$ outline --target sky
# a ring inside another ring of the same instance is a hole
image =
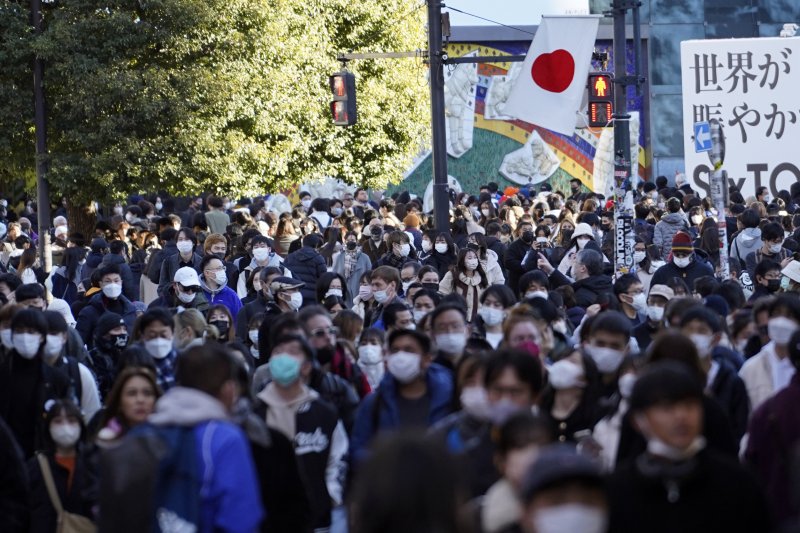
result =
[[[444,4],[509,25],[534,25],[539,23],[542,11],[553,9],[553,6],[559,6],[563,9],[567,5],[588,6],[588,0],[450,0],[446,0]],[[490,23],[451,10],[451,26],[478,25],[489,25]],[[448,11],[445,7],[444,11]]]

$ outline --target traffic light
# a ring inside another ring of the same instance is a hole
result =
[[[612,119],[613,114],[614,96],[614,91],[613,78],[609,73],[593,72],[588,75],[589,103],[588,115],[589,121],[589,127],[595,128],[608,126]]]
[[[341,71],[329,77],[330,88],[333,94],[333,100],[331,103],[331,110],[334,124],[340,126],[349,126],[355,124],[357,119],[356,92],[355,77],[353,73],[345,71]]]

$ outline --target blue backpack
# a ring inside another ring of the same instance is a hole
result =
[[[160,426],[143,424],[130,431],[118,446],[102,451],[100,461],[101,475],[100,480],[98,532],[132,533],[136,532],[193,533],[199,530],[201,481],[198,475],[198,466],[194,431],[194,427]]]

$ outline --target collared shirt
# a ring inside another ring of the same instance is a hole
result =
[[[777,393],[788,385],[795,372],[795,369],[788,357],[781,359],[777,356],[774,343],[769,350],[766,350],[768,359],[770,365],[773,388],[773,394]]]

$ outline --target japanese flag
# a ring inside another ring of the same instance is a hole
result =
[[[504,113],[524,121],[567,135],[572,135],[575,129],[576,114],[581,104],[599,25],[599,16],[544,17],[534,37],[520,73],[504,108]]]

